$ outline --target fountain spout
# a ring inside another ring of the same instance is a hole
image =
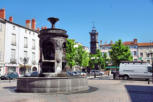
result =
[[[48,21],[52,24],[52,29],[55,28],[55,24],[58,20],[59,22],[59,19],[54,17],[50,17],[49,19],[48,17]]]

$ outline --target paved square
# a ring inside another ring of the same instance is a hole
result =
[[[90,88],[88,91],[79,93],[67,94],[46,93],[16,93],[14,90],[16,86],[16,81],[11,81],[9,84],[9,81],[1,81],[0,79],[0,102],[153,102],[153,84],[148,85],[146,81],[135,81],[117,80],[110,80],[94,79],[90,80],[89,78],[88,83]]]

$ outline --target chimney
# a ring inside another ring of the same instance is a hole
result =
[[[26,27],[30,29],[31,27],[30,22],[31,24],[30,20],[26,20]]]
[[[43,30],[43,27],[41,27],[41,30]]]
[[[37,27],[37,31],[40,31],[39,27],[38,29]]]
[[[0,9],[0,18],[5,19],[5,9],[3,8],[4,9]]]
[[[13,22],[13,17],[11,15],[9,18],[10,23],[11,22]]]
[[[46,25],[44,28],[45,29],[47,29]]]
[[[134,39],[133,42],[135,44],[137,44],[137,39]]]
[[[111,39],[110,44],[113,44],[113,41]]]
[[[35,19],[32,19],[32,25],[31,26],[34,31],[36,27],[36,23]]]

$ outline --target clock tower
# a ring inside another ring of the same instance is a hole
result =
[[[98,33],[93,25],[92,31],[90,33],[90,52],[91,54],[95,54],[97,49],[98,49]]]

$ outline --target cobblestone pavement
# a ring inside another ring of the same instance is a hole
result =
[[[100,78],[95,78],[97,79],[90,79],[88,80],[89,88],[91,88],[87,91],[78,93],[66,94],[47,93],[17,93],[14,91],[16,87],[16,81],[10,81],[12,82],[7,81],[3,81],[3,83],[0,79],[0,102],[153,102],[153,84],[148,85],[146,81],[134,81],[116,80],[104,80]]]

